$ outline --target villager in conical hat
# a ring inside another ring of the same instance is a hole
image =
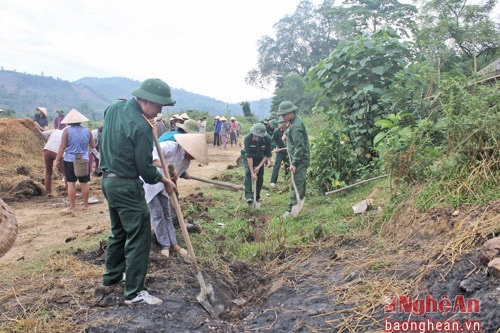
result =
[[[8,205],[4,203],[2,199],[0,199],[0,258],[9,251],[15,242],[18,232],[18,228],[17,221],[13,212]]]
[[[70,111],[64,118],[61,122],[63,124],[73,124],[85,122],[90,120],[75,109],[71,109]]]
[[[33,120],[42,132],[48,130],[48,126],[47,109],[44,107],[37,107],[36,109],[37,111],[33,118]]]
[[[184,150],[195,159],[205,165],[209,164],[208,153],[208,148],[205,134],[199,133],[192,134],[186,133],[184,134],[178,134],[174,135],[175,139]]]
[[[36,110],[42,112],[46,117],[47,115],[47,109],[44,107],[37,107]]]

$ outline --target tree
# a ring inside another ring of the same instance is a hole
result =
[[[329,107],[325,109],[318,109],[329,116],[333,123],[338,123],[342,136],[346,137],[346,142],[357,154],[360,164],[365,166],[373,159],[373,139],[377,133],[374,123],[384,117],[389,111],[382,102],[382,98],[387,92],[395,75],[407,64],[412,56],[407,42],[400,42],[399,37],[392,28],[387,27],[376,32],[373,36],[365,34],[352,41],[342,42],[331,54],[328,58],[322,61],[310,72],[308,77],[312,89],[316,89],[321,100],[326,103]]]
[[[351,30],[350,34],[353,36],[363,33],[374,33],[384,26],[389,26],[395,30],[399,35],[408,38],[414,34],[415,26],[415,22],[414,18],[417,13],[417,8],[409,4],[403,4],[395,0],[346,0],[342,3],[347,7],[339,12],[342,16],[342,28]]]
[[[331,37],[331,28],[328,22],[309,0],[301,0],[294,14],[290,16],[286,16],[274,25],[276,32],[276,40],[269,36],[262,36],[258,42],[258,67],[248,72],[245,81],[250,84],[259,87],[266,86],[272,82],[282,83],[281,79],[287,75],[293,73],[304,77],[309,69],[319,61],[328,55],[338,42]]]
[[[293,102],[299,109],[302,114],[306,114],[310,113],[315,104],[315,99],[312,93],[308,91],[306,85],[306,81],[302,77],[297,74],[290,74],[284,78],[284,82],[282,87],[275,90],[275,95],[272,100],[271,109],[271,113],[277,111],[280,103],[287,100]]]
[[[250,103],[247,101],[243,101],[245,102],[241,102],[240,105],[242,108],[242,110],[244,117],[251,118],[249,117],[254,117],[254,116],[250,108]]]
[[[469,72],[477,72],[479,60],[480,65],[486,65],[497,56],[500,43],[500,28],[489,17],[497,0],[484,0],[477,4],[470,4],[468,0],[431,0],[424,5],[422,13],[421,23],[422,27],[418,35],[418,45],[429,60],[433,60],[439,69],[451,62],[457,67],[457,59],[452,57],[456,55],[469,62]]]

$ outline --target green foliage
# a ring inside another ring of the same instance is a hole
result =
[[[254,263],[272,259],[304,246],[330,237],[334,235],[344,235],[349,238],[355,232],[370,230],[376,233],[383,217],[376,214],[367,214],[363,216],[353,216],[352,209],[353,203],[363,200],[373,191],[373,187],[385,188],[387,180],[382,180],[357,187],[340,195],[326,196],[322,193],[314,193],[308,189],[306,204],[298,217],[293,219],[285,219],[281,217],[287,207],[289,186],[288,182],[279,181],[274,191],[265,185],[269,183],[271,172],[267,168],[264,175],[264,186],[261,193],[264,200],[261,209],[257,210],[248,207],[242,194],[238,195],[231,191],[218,188],[210,187],[204,190],[204,196],[214,198],[214,204],[209,209],[210,220],[200,222],[206,234],[202,235],[194,234],[192,240],[196,248],[194,252],[203,254],[202,260],[208,260],[222,257],[234,260],[243,260],[249,263]],[[223,177],[226,181],[237,184],[242,181],[244,169],[236,168],[227,171]],[[383,194],[382,200],[388,199],[388,194]]]
[[[250,108],[250,104],[246,101],[242,102],[241,101],[240,105],[242,109],[243,115],[244,117],[249,118],[254,116]]]
[[[283,87],[275,90],[275,95],[272,99],[271,109],[270,112],[276,112],[278,109],[280,103],[284,101],[290,101],[299,108],[300,115],[306,115],[311,114],[313,108],[315,104],[315,98],[311,92],[306,89],[306,81],[300,76],[296,74],[290,74],[284,78]]]
[[[374,144],[383,164],[384,171],[388,173],[394,181],[402,181],[407,183],[411,183],[419,181],[424,181],[429,174],[429,168],[441,154],[441,146],[433,146],[431,138],[437,129],[434,124],[426,119],[418,120],[414,126],[411,121],[409,126],[405,120],[412,117],[411,113],[390,114],[385,118],[376,122],[375,125],[380,127],[382,131],[378,133],[374,140]]]
[[[2,110],[4,111],[0,112],[0,118],[16,117],[16,113],[15,110],[8,108],[3,108]]]
[[[402,186],[415,183],[428,183],[427,187],[416,198],[420,208],[425,209],[435,206],[448,205],[457,206],[464,203],[483,203],[498,197],[500,162],[500,131],[497,126],[500,121],[500,97],[498,84],[492,86],[480,85],[470,85],[459,80],[448,80],[441,82],[434,110],[429,117],[418,119],[415,113],[402,113],[389,115],[384,119],[375,123],[383,130],[375,138],[376,146],[386,171]],[[434,117],[437,113],[441,117]]]
[[[403,4],[395,0],[374,1],[372,0],[344,0],[343,3],[348,6],[344,13],[344,20],[352,22],[351,33],[357,31],[367,33],[373,33],[380,29],[384,25],[390,26],[395,29],[398,34],[409,38],[414,32],[416,25],[414,18],[417,12],[417,8],[413,5],[409,4]]]
[[[364,35],[351,42],[343,42],[324,60],[311,70],[308,76],[311,88],[316,90],[321,101],[329,105],[329,109],[319,108],[319,110],[331,116],[331,119],[341,124],[342,133],[346,138],[346,143],[356,154],[361,165],[368,165],[373,157],[372,143],[377,131],[374,123],[389,113],[383,102],[383,96],[387,93],[392,81],[397,73],[406,65],[411,56],[411,52],[406,44],[399,41],[399,37],[392,29],[388,28],[379,31],[372,36]]]
[[[345,143],[345,138],[340,131],[330,127],[326,127],[318,131],[315,139],[311,141],[311,164],[309,170],[310,177],[315,185],[322,190],[328,191],[346,185],[359,177],[359,167],[356,156],[352,150]]]
[[[417,35],[417,42],[424,57],[435,64],[439,71],[460,68],[462,64],[467,65],[461,68],[462,74],[475,74],[479,68],[484,66],[498,57],[498,45],[500,45],[500,31],[498,25],[493,22],[490,15],[497,0],[489,0],[476,2],[457,0],[431,0],[424,5],[421,15],[421,28]]]
[[[325,12],[317,10],[315,6],[309,1],[301,1],[292,15],[287,15],[272,26],[276,29],[276,39],[265,35],[258,40],[258,67],[248,72],[245,81],[253,86],[262,86],[278,80],[277,88],[281,88],[280,79],[292,73],[304,77],[309,69],[326,56],[337,44],[337,40],[332,36],[330,22],[324,18]]]

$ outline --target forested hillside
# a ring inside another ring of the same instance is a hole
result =
[[[132,90],[139,86],[141,82],[119,77],[107,78],[84,78],[71,82],[56,78],[39,75],[20,73],[14,71],[0,70],[0,108],[4,110],[4,114],[16,117],[32,117],[37,106],[45,106],[49,112],[49,118],[53,117],[57,109],[69,110],[75,108],[83,112],[93,120],[101,120],[105,107],[118,98],[129,98]],[[213,115],[220,114],[242,116],[241,106],[237,104],[230,104],[208,97],[186,91],[182,89],[172,88],[172,94],[177,103],[167,111],[171,113],[180,113],[191,110],[195,110]],[[259,118],[263,118],[269,113],[270,99],[259,101],[249,101],[252,112]]]

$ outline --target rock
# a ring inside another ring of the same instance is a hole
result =
[[[487,266],[490,261],[497,257],[500,257],[500,237],[496,237],[496,238],[489,239],[489,240],[485,242],[480,250],[479,256],[479,260],[482,265]]]
[[[365,199],[367,200],[363,200],[352,207],[354,214],[358,214],[366,212],[370,207],[373,203],[373,199]]]
[[[460,281],[460,289],[464,291],[466,293],[465,294],[469,295],[475,292],[476,291],[481,289],[482,285],[482,280],[475,279],[474,277]]]
[[[500,278],[500,257],[499,257],[492,260],[488,263],[488,273],[493,276],[499,278]]]

